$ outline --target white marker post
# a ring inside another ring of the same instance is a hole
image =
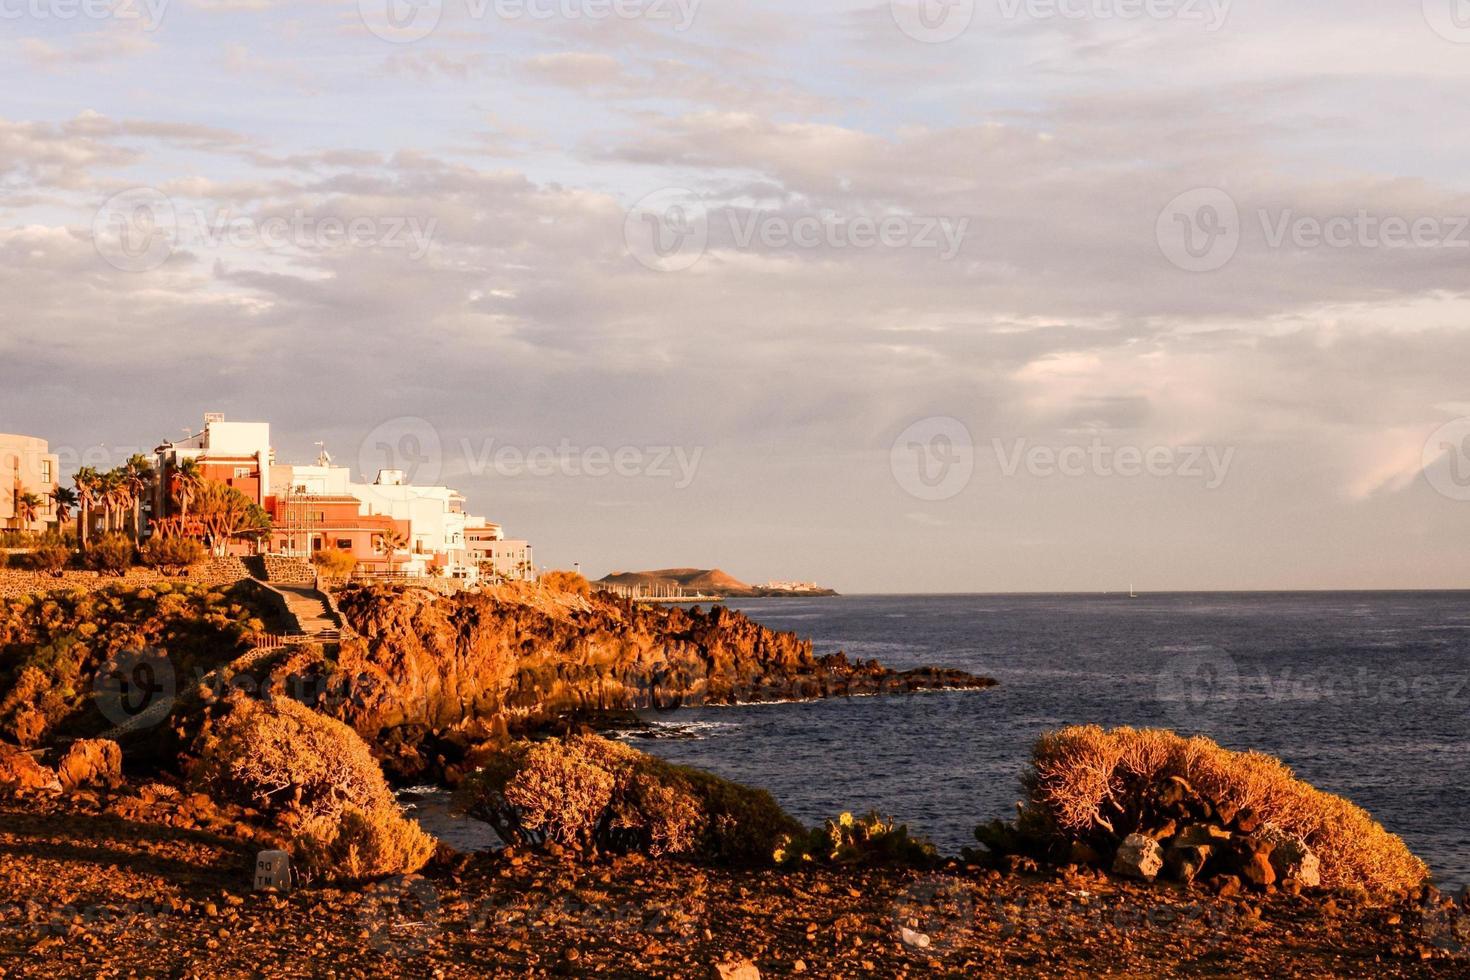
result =
[[[290,862],[289,856],[286,852],[278,850],[259,851],[256,861],[254,883],[255,890],[275,889],[283,892],[289,890],[291,885]]]

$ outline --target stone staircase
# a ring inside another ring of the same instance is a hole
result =
[[[330,647],[340,644],[342,636],[342,620],[327,597],[312,586],[267,582],[253,575],[249,580],[283,599],[287,621],[285,633],[258,637],[254,646],[231,662],[216,668],[200,680],[201,685],[210,689],[219,689],[229,677],[254,671],[287,646],[298,643],[312,643]],[[169,696],[149,705],[148,710],[103,733],[100,737],[115,740],[131,733],[155,726],[165,720],[175,704],[175,697]]]
[[[342,624],[339,617],[330,607],[325,597],[312,586],[295,584],[272,583],[271,587],[284,597],[289,614],[296,620],[296,633],[318,642],[334,642],[340,640]]]

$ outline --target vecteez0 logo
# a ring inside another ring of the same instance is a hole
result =
[[[951,41],[965,33],[973,22],[976,11],[976,0],[890,0],[890,11],[894,21],[901,32],[913,40],[933,44]]]
[[[1470,416],[1450,421],[1437,429],[1425,443],[1422,456],[1422,471],[1430,485],[1445,498],[1458,501],[1470,501]]]
[[[443,14],[442,0],[358,0],[359,13],[364,26],[375,36],[390,43],[403,44],[419,41],[428,36],[437,28]]]
[[[1176,648],[1156,679],[1156,696],[1166,714],[1176,727],[1196,729],[1218,718],[1238,700],[1241,692],[1241,677],[1235,660],[1225,650],[1211,646],[1199,646],[1181,650]]]
[[[93,677],[93,700],[100,714],[115,726],[128,731],[135,731],[155,726],[167,718],[175,703],[177,691],[176,673],[169,657],[162,650],[147,648],[142,650],[122,651],[112,656]]]
[[[972,436],[964,423],[952,417],[930,417],[911,424],[893,441],[890,452],[890,469],[895,480],[904,491],[917,499],[933,502],[947,500],[959,495],[968,485],[974,472],[975,452]]]
[[[1425,20],[1434,31],[1445,39],[1458,44],[1470,44],[1470,0],[1423,0],[1423,12]]]
[[[1240,245],[1242,228],[1237,204],[1227,192],[1218,188],[1197,188],[1176,196],[1160,213],[1156,222],[1156,240],[1163,255],[1175,266],[1189,272],[1210,272],[1220,270],[1233,259]]]
[[[709,221],[706,208],[693,192],[683,188],[665,188],[642,197],[625,215],[624,236],[627,249],[640,264],[651,270],[662,272],[675,272],[689,269],[699,262],[708,247]]]
[[[360,443],[358,455],[358,472],[371,481],[380,470],[399,471],[407,484],[437,485],[443,469],[443,453],[441,437],[433,423],[421,417],[398,417],[384,422],[374,428]]]
[[[170,198],[153,187],[136,187],[114,194],[95,213],[93,223],[93,243],[98,254],[113,267],[126,272],[148,271],[162,266],[173,252],[178,234],[177,212]]]

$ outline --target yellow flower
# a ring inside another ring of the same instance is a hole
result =
[[[780,864],[785,862],[786,858],[786,851],[782,848],[777,848],[773,854],[773,859],[775,863]]]
[[[839,819],[840,824],[845,827],[851,827],[854,823],[854,818],[851,812],[843,812]]]

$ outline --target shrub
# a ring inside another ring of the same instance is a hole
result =
[[[38,572],[55,575],[61,572],[69,562],[72,554],[71,550],[61,543],[47,543],[39,546],[30,555],[29,562],[32,569]]]
[[[350,727],[287,698],[260,701],[232,694],[225,715],[204,728],[196,749],[197,760],[190,769],[191,782],[210,795],[274,814],[292,810],[306,819],[339,815],[347,806],[369,811],[394,805],[393,796],[366,743]]]
[[[701,801],[708,820],[701,846],[702,855],[716,861],[743,866],[756,866],[770,863],[775,848],[782,838],[800,833],[803,827],[783,810],[768,791],[748,787],[697,769],[685,767],[670,767],[693,786],[696,797]]]
[[[563,570],[553,570],[540,575],[540,582],[545,588],[587,596],[591,595],[591,586],[587,579],[578,572]]]
[[[98,675],[131,677],[140,664],[166,656],[175,678],[195,677],[242,652],[248,637],[262,628],[251,594],[243,586],[226,589],[163,583],[143,590],[117,585],[91,590],[59,590],[0,603],[0,734],[28,746],[38,744],[63,723],[83,735],[117,723],[97,710],[97,696],[110,685],[98,683]]]
[[[764,791],[752,790],[708,774],[675,766],[616,742],[593,736],[578,736],[571,739],[516,743],[462,783],[459,804],[473,815],[490,823],[507,843],[537,845],[552,842],[578,850],[637,851],[651,855],[694,854],[731,863],[767,863],[779,836],[800,829]]]
[[[94,542],[90,543],[86,555],[87,567],[100,573],[119,576],[125,574],[133,561],[135,549],[132,541],[124,535],[115,533],[104,535]]]
[[[436,846],[435,839],[423,831],[417,823],[403,818],[396,809],[362,810],[348,805],[337,818],[325,816],[308,821],[301,826],[293,846],[298,866],[306,876],[348,880],[412,872],[422,867],[432,855]]]
[[[910,836],[906,826],[873,812],[860,818],[846,812],[835,820],[830,820],[821,828],[781,838],[772,857],[778,866],[813,862],[838,865],[902,865],[922,867],[931,866],[937,859],[937,849],[924,838]]]
[[[400,812],[379,766],[365,741],[350,727],[285,698],[259,702],[238,693],[230,696],[224,716],[204,728],[195,747],[196,758],[188,769],[191,784],[215,797],[262,810],[292,835],[291,848],[304,873],[314,877],[341,879],[418,871],[432,854],[436,842]]]
[[[346,578],[351,576],[357,566],[357,560],[351,553],[333,548],[319,551],[312,555],[312,561],[323,576],[335,578]]]
[[[1397,892],[1417,886],[1427,877],[1428,869],[1401,841],[1351,802],[1303,783],[1279,759],[1257,752],[1232,752],[1203,737],[1184,738],[1169,731],[1125,728],[1106,731],[1096,726],[1081,726],[1044,734],[1033,748],[1031,768],[1023,779],[1031,801],[1021,820],[1061,840],[1113,843],[1154,819],[1151,810],[1162,786],[1177,776],[1199,791],[1217,810],[1251,811],[1260,819],[1302,839],[1320,858],[1322,882],[1325,887],[1361,888],[1373,893]]]
[[[184,569],[200,563],[205,557],[205,549],[197,539],[175,536],[155,536],[148,539],[140,551],[142,563],[159,571]]]

